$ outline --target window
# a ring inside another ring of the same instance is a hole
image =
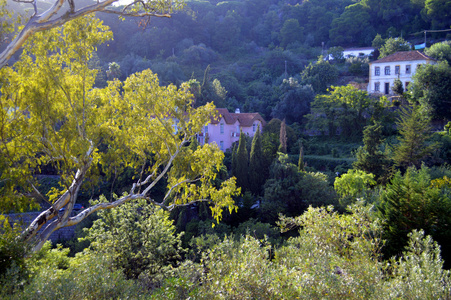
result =
[[[396,66],[395,67],[395,75],[400,75],[400,66],[398,65]]]
[[[384,70],[384,74],[386,75],[390,75],[390,66],[386,66]]]
[[[390,92],[390,84],[389,83],[385,83],[384,92],[384,94],[388,95]]]
[[[380,67],[375,67],[375,76],[380,76]]]
[[[253,125],[253,132],[256,132],[257,126],[257,125],[255,122]]]
[[[374,90],[377,92],[381,91],[380,90],[380,82],[376,82],[374,85]]]
[[[406,81],[405,84],[405,91],[409,90],[408,89],[409,84],[411,83]]]
[[[240,132],[240,126],[238,125],[236,125],[236,133],[239,134]]]
[[[208,126],[205,126],[204,131],[206,133],[208,133]]]
[[[220,133],[223,134],[224,134],[224,123],[220,123]]]
[[[220,150],[223,151],[224,151],[224,141],[220,141]]]
[[[410,74],[411,72],[411,65],[406,65],[406,74]]]

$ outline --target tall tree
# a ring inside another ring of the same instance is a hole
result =
[[[285,119],[284,119],[281,124],[280,129],[279,140],[280,142],[278,151],[282,153],[287,153],[287,137],[286,124]]]
[[[96,211],[115,207],[134,199],[144,199],[167,210],[199,200],[211,202],[213,215],[219,220],[224,207],[235,208],[232,196],[237,193],[233,179],[225,181],[217,188],[215,180],[216,174],[222,167],[223,153],[215,146],[207,144],[193,152],[186,145],[209,121],[216,109],[210,104],[196,109],[192,105],[193,98],[184,84],[179,89],[174,86],[160,87],[157,76],[149,70],[130,76],[123,84],[118,81],[110,82],[105,89],[94,89],[95,71],[88,69],[88,62],[96,45],[110,38],[112,34],[94,17],[84,17],[65,24],[61,30],[55,29],[36,34],[29,40],[19,61],[12,67],[1,68],[0,128],[2,181],[21,186],[1,191],[8,193],[39,192],[39,187],[35,183],[33,175],[45,165],[51,164],[59,171],[61,189],[54,189],[46,195],[40,195],[52,203],[51,207],[43,211],[22,234],[22,239],[30,243],[36,238],[35,250],[40,249],[51,233],[63,227],[76,225]],[[108,177],[122,172],[127,168],[136,178],[129,192],[103,203],[98,203],[72,215],[82,185],[97,183],[98,166]],[[151,197],[150,193],[157,183],[165,176],[169,188],[160,202]]]
[[[447,196],[449,191],[449,179],[446,187],[440,186],[437,181],[431,181],[428,169],[424,167],[418,170],[413,167],[407,169],[405,174],[401,176],[401,172],[396,173],[390,183],[382,193],[378,208],[381,218],[385,220],[384,225],[384,237],[387,241],[385,249],[385,253],[387,257],[400,254],[407,242],[407,235],[415,229],[422,229],[440,243],[446,250],[442,252],[448,259],[449,255],[450,244],[451,232],[448,225],[450,221],[451,211],[451,199]],[[448,188],[448,192],[444,191]]]
[[[259,126],[253,138],[252,143],[250,155],[249,170],[249,186],[251,191],[254,195],[258,195],[262,193],[263,186],[267,178],[268,172],[265,168],[266,164],[263,155],[260,129]]]
[[[361,170],[375,175],[375,179],[380,182],[384,177],[388,170],[389,161],[384,154],[380,149],[380,147],[384,140],[382,133],[382,125],[378,122],[375,121],[374,123],[369,125],[364,129],[363,134],[363,140],[364,146],[357,149],[356,156],[357,160],[353,163],[353,167],[358,170]]]
[[[379,59],[395,53],[401,51],[408,51],[411,49],[411,45],[406,41],[402,38],[399,37],[395,38],[390,38],[386,40],[384,45],[380,48],[380,52]]]
[[[300,150],[298,162],[298,169],[301,173],[302,172],[305,170],[304,153],[304,149],[302,143],[300,143]]]
[[[338,76],[338,72],[336,67],[328,62],[324,60],[322,56],[320,56],[315,64],[310,63],[301,73],[303,84],[311,84],[313,89],[317,93],[323,93],[327,91],[328,86],[334,83]]]
[[[446,60],[434,65],[427,64],[419,67],[413,77],[413,84],[410,88],[412,98],[420,103],[431,115],[434,119],[451,119],[451,67]]]
[[[372,113],[372,107],[373,103],[366,92],[357,89],[350,85],[345,86],[332,86],[328,95],[317,95],[312,105],[312,109],[311,114],[307,115],[309,122],[309,127],[324,132],[328,132],[330,136],[335,136],[337,128],[340,128],[343,136],[349,137],[360,136],[363,128],[366,122],[366,115]]]
[[[419,167],[423,159],[428,156],[435,147],[435,145],[430,145],[427,141],[430,136],[431,128],[430,119],[421,107],[416,106],[411,108],[402,108],[400,117],[397,123],[399,135],[399,144],[395,145],[393,152],[393,159],[396,165],[406,168],[413,166]]]
[[[236,178],[238,186],[242,188],[243,192],[247,190],[249,186],[248,173],[249,175],[249,164],[248,151],[246,145],[246,140],[245,136],[240,129],[240,137],[236,155],[236,173],[233,174]]]

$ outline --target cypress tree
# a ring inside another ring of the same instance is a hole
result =
[[[380,122],[373,121],[375,122],[370,125],[366,126],[363,132],[363,140],[364,146],[357,149],[356,156],[357,160],[353,163],[353,167],[356,169],[371,173],[375,175],[376,179],[380,183],[384,181],[386,176],[389,169],[390,164],[384,153],[380,150],[380,146],[384,141],[382,133],[382,127]]]
[[[298,170],[301,172],[303,172],[305,168],[304,159],[304,151],[303,146],[301,141],[300,146],[300,150],[298,164]]]
[[[287,154],[287,141],[286,124],[285,119],[284,119],[281,124],[280,127],[280,132],[279,139],[280,143],[278,151],[283,153]]]
[[[239,143],[236,155],[236,171],[234,175],[237,179],[237,184],[242,188],[242,192],[244,192],[248,187],[248,168],[249,170],[248,161],[248,152],[246,146],[246,140],[244,135],[240,129],[240,136]]]
[[[231,164],[232,170],[232,175],[235,176],[236,176],[237,170],[237,148],[235,143],[234,143],[232,151],[232,160]]]
[[[259,195],[266,180],[264,166],[265,166],[262,148],[261,138],[259,126],[253,138],[252,143],[250,156],[249,169],[249,185],[251,192],[255,195]]]

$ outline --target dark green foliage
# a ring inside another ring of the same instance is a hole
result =
[[[373,174],[378,182],[382,182],[385,180],[389,167],[389,161],[385,155],[381,150],[380,147],[384,140],[382,133],[382,125],[378,122],[374,121],[374,123],[366,127],[363,132],[363,140],[364,146],[359,148],[356,152],[356,156],[357,160],[353,164],[353,168],[360,170]]]
[[[284,22],[284,23],[282,28],[280,32],[280,39],[281,45],[282,47],[286,47],[290,44],[296,42],[300,42],[303,37],[303,28],[300,27],[299,22],[298,20],[294,19],[289,19]]]
[[[255,219],[252,218],[247,221],[240,224],[234,231],[235,237],[239,238],[243,236],[248,235],[252,236],[252,237],[260,240],[267,239],[272,245],[276,246],[281,242],[281,238],[280,229],[268,223],[262,223]]]
[[[451,220],[451,201],[448,194],[444,192],[449,190],[449,183],[441,188],[432,184],[427,168],[423,167],[418,170],[414,168],[408,168],[406,173],[402,176],[400,172],[397,172],[382,194],[379,207],[380,216],[384,220],[384,236],[387,240],[385,251],[386,257],[399,254],[407,244],[407,234],[415,229],[422,229],[428,234],[441,243],[447,258],[449,258],[449,249],[451,237],[451,232],[448,225]]]
[[[409,51],[411,48],[410,44],[403,39],[403,38],[398,37],[396,38],[390,38],[386,40],[384,45],[380,48],[380,54],[379,59],[395,53],[401,51]]]
[[[304,171],[305,167],[304,158],[304,149],[301,141],[300,146],[300,150],[298,162],[298,169],[300,172]]]
[[[430,112],[433,118],[438,119],[451,119],[451,107],[450,103],[451,95],[451,68],[446,60],[434,65],[428,64],[420,66],[413,77],[412,95],[413,99],[417,101]]]
[[[331,55],[334,62],[342,62],[346,59],[344,59],[343,51],[344,51],[343,47],[339,46],[334,46],[336,47],[332,47],[328,50],[328,54]]]
[[[403,84],[401,80],[399,79],[395,79],[393,84],[392,88],[391,88],[393,92],[397,95],[402,95],[404,92]]]
[[[237,179],[237,184],[242,188],[242,192],[246,191],[249,187],[248,173],[249,169],[249,158],[248,151],[246,147],[246,139],[244,135],[240,129],[240,136],[239,143],[235,157],[235,171],[233,174]]]
[[[338,72],[336,67],[332,65],[327,61],[326,62],[321,55],[318,60],[315,64],[310,63],[301,73],[303,83],[312,85],[313,90],[317,93],[324,93],[330,85],[334,83],[338,76]]]
[[[431,134],[430,118],[427,115],[420,107],[414,107],[410,108],[402,108],[400,117],[397,123],[399,135],[399,144],[395,145],[393,152],[393,160],[397,166],[405,168],[412,166],[419,167],[421,163],[431,152],[436,146],[428,144],[428,140]]]
[[[87,239],[91,241],[92,249],[104,255],[111,255],[115,267],[123,271],[127,278],[138,278],[142,274],[150,281],[158,281],[160,276],[170,271],[172,267],[176,266],[183,252],[181,248],[181,234],[175,234],[175,227],[169,219],[169,214],[161,209],[149,204],[144,199],[139,201],[127,203],[117,208],[99,211],[99,218],[88,231]]]
[[[271,116],[281,119],[285,119],[288,124],[291,124],[295,122],[303,123],[303,116],[310,112],[310,104],[313,100],[315,96],[315,93],[310,85],[300,85],[294,78],[290,77],[287,81],[285,78],[280,88],[283,93],[279,102],[275,106],[272,111]]]
[[[361,4],[357,3],[346,7],[345,11],[337,18],[333,20],[329,35],[334,45],[356,45],[365,46],[369,44],[375,32],[374,28],[371,25],[371,17],[368,11],[368,8]],[[365,27],[365,31],[361,29]]]
[[[367,115],[371,115],[374,103],[369,97],[366,92],[357,89],[351,85],[345,86],[333,86],[327,95],[317,95],[312,105],[310,114],[306,116],[308,119],[308,127],[323,134],[333,137],[338,133],[342,136],[348,138],[356,138],[361,136],[363,128],[367,121]]]
[[[285,119],[284,119],[281,124],[280,128],[279,139],[279,145],[278,152],[280,152],[286,154],[287,152],[287,139],[286,124]]]
[[[261,211],[261,217],[263,221],[270,222],[274,222],[277,218],[278,214],[281,213],[290,216],[295,216],[301,214],[309,205],[318,206],[332,204],[336,203],[337,198],[333,188],[328,185],[327,176],[321,173],[303,172],[299,172],[297,166],[290,162],[288,155],[280,153],[278,158],[271,167],[270,172],[270,177],[265,184],[265,191]]]
[[[439,61],[447,61],[449,65],[450,62],[451,64],[451,41],[446,41],[444,42],[436,43],[434,44],[430,47],[425,49],[424,53],[429,56]]]
[[[250,154],[249,169],[249,188],[251,192],[255,195],[261,194],[262,188],[267,178],[268,170],[264,161],[265,160],[263,156],[260,128],[258,128],[254,136],[252,141],[252,145]]]
[[[26,256],[29,252],[27,245],[19,239],[17,238],[21,230],[20,224],[16,224],[13,228],[7,219],[4,215],[0,215],[0,291],[0,295],[9,294],[14,292],[19,289],[27,280],[29,270],[27,270],[26,261]]]

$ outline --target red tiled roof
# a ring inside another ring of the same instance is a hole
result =
[[[211,123],[214,124],[218,124],[222,116],[227,124],[232,124],[236,122],[237,121],[239,122],[241,126],[252,126],[254,120],[258,120],[262,122],[263,127],[266,123],[259,113],[231,113],[225,108],[217,108],[218,113],[218,117],[214,118],[212,118]]]
[[[375,61],[371,62],[372,63],[384,63],[388,62],[405,61],[426,60],[435,60],[421,52],[416,50],[417,51],[405,51],[397,52]]]

